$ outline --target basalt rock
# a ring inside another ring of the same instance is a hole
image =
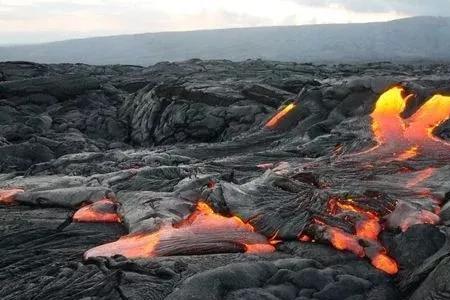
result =
[[[450,176],[448,134],[450,106],[446,97],[431,100],[434,95],[450,95],[449,65],[399,65],[387,63],[352,65],[315,65],[257,60],[241,62],[193,60],[176,63],[163,62],[149,67],[126,66],[44,65],[22,62],[0,63],[0,295],[2,299],[334,299],[448,299],[449,211]],[[108,223],[96,222],[95,218],[109,213]]]

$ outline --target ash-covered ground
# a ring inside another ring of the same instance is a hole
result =
[[[242,62],[192,60],[179,63],[160,63],[147,68],[134,66],[43,65],[21,62],[0,64],[0,299],[386,299],[450,299],[450,245],[448,241],[450,218],[450,96],[450,65],[401,65],[386,63],[351,65],[316,65],[255,60]]]

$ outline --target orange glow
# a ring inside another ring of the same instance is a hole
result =
[[[405,132],[405,137],[409,140],[414,142],[419,141],[423,141],[428,139],[437,140],[431,134],[434,128],[438,126],[449,118],[450,114],[450,96],[435,95],[424,103],[414,115],[408,119],[408,125]]]
[[[356,223],[356,235],[360,238],[366,239],[369,240],[377,240],[379,234],[381,230],[381,227],[378,221],[378,219],[370,219],[366,220],[362,220]]]
[[[342,250],[346,250],[350,251],[359,256],[362,257],[365,255],[363,247],[359,245],[358,241],[354,236],[336,228],[330,227],[328,230],[329,235],[331,244],[337,249]]]
[[[88,205],[83,207],[76,211],[72,218],[74,222],[88,222],[111,223],[120,222],[120,218],[116,211],[116,204],[108,199],[104,199],[97,202]]]
[[[400,227],[402,231],[403,232],[404,232],[410,227],[414,225],[421,224],[436,224],[440,221],[440,217],[432,212],[425,210],[419,210],[412,213],[402,220],[401,220],[399,228]]]
[[[6,189],[4,190],[0,189],[0,204],[10,205],[15,203],[15,201],[17,194],[22,193],[25,191],[21,189]]]
[[[311,237],[309,237],[309,236],[305,234],[301,234],[299,237],[299,240],[303,242],[307,242],[311,241]]]
[[[433,168],[427,168],[416,173],[416,176],[415,176],[409,180],[408,181],[406,185],[407,188],[411,188],[417,186],[417,185],[431,177],[434,173],[435,169]]]
[[[194,212],[185,220],[174,226],[170,225],[166,225],[160,228],[157,232],[134,234],[122,237],[118,241],[96,247],[87,251],[84,256],[86,258],[98,256],[111,256],[119,254],[131,258],[141,258],[165,255],[171,255],[170,249],[174,249],[174,253],[177,254],[189,245],[193,245],[194,249],[189,249],[190,253],[197,250],[201,253],[206,253],[200,249],[195,249],[195,242],[197,241],[207,248],[222,243],[241,245],[245,252],[254,253],[265,253],[275,251],[275,247],[263,236],[254,232],[254,228],[237,217],[225,217],[219,214],[215,213],[209,205],[203,202],[199,202]]]
[[[450,113],[450,96],[436,95],[429,99],[407,120],[403,120],[400,115],[404,110],[408,101],[414,95],[402,96],[405,92],[402,87],[394,87],[381,95],[377,101],[374,111],[371,115],[372,119],[372,130],[379,144],[394,143],[412,144],[409,149],[400,154],[399,160],[406,160],[415,156],[420,153],[420,146],[429,143],[438,142],[445,143],[432,136],[432,131],[443,122],[449,119]]]
[[[274,252],[274,246],[271,244],[248,244],[250,245],[245,244],[246,253],[256,253],[254,254],[263,253],[270,253]]]
[[[403,161],[408,160],[415,157],[419,154],[419,147],[417,146],[412,146],[412,147],[406,150],[397,157],[398,162],[399,161]]]
[[[379,144],[382,144],[397,139],[402,136],[405,129],[400,114],[405,109],[407,98],[403,97],[404,89],[401,87],[394,87],[381,95],[376,103],[375,109],[371,115],[373,120],[372,125],[372,129]]]
[[[383,253],[378,253],[372,258],[371,262],[373,266],[389,274],[393,275],[397,273],[398,271],[398,267],[396,261],[385,254]]]
[[[288,105],[284,108],[284,109],[280,111],[273,117],[267,122],[265,126],[272,129],[276,127],[283,118],[292,110],[297,106],[293,103],[292,103]]]
[[[374,219],[378,219],[378,217],[376,213],[360,208],[357,204],[353,203],[351,199],[339,200],[341,199],[331,198],[328,202],[328,209],[329,213],[334,215],[340,212],[350,211],[351,212],[355,212]]]

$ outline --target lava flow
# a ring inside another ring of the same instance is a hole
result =
[[[411,94],[406,95],[405,89],[401,87],[396,86],[382,94],[376,103],[375,109],[371,115],[373,120],[372,125],[373,132],[379,145],[383,145],[392,147],[394,152],[399,154],[399,160],[406,160],[424,152],[422,149],[430,144],[437,145],[447,145],[445,142],[434,137],[432,133],[434,129],[449,118],[450,114],[450,96],[436,95],[426,101],[412,116],[407,119],[403,119],[399,116],[405,109],[408,102],[415,95]]]
[[[296,107],[297,106],[293,103],[291,103],[288,105],[280,111],[274,116],[266,123],[265,127],[273,129],[273,128],[277,127],[277,126],[282,119],[285,118],[286,115]]]
[[[174,225],[165,225],[155,232],[151,233],[142,233],[132,234],[122,237],[117,241],[96,247],[87,251],[84,255],[85,259],[97,256],[107,256],[122,255],[128,258],[141,258],[161,256],[216,253],[231,252],[264,253],[272,252],[276,250],[273,245],[277,241],[268,241],[267,238],[256,232],[250,224],[243,222],[239,217],[225,217],[216,213],[204,202],[199,202],[196,207],[195,211],[184,220],[178,224]]]
[[[382,229],[378,213],[358,206],[352,199],[343,199],[331,198],[328,202],[328,214],[333,217],[337,218],[341,217],[352,224],[355,230],[354,234],[349,233],[339,228],[328,225],[323,221],[318,219],[314,219],[314,226],[319,229],[318,232],[323,232],[325,239],[338,250],[346,250],[351,252],[360,257],[365,257],[369,258],[373,266],[391,275],[398,273],[398,266],[394,259],[388,256],[385,250],[378,241],[378,236]]]
[[[399,190],[412,195],[429,198],[431,192],[425,187],[420,185],[433,175],[436,169],[434,164],[439,164],[446,161],[446,155],[450,150],[449,145],[433,136],[434,129],[450,117],[450,97],[440,95],[436,95],[429,99],[409,118],[404,119],[400,116],[405,110],[413,94],[408,94],[402,86],[395,86],[384,93],[380,96],[371,115],[372,119],[372,130],[378,145],[368,151],[348,157],[352,159],[359,158],[346,163],[364,163],[375,158],[374,169],[379,165],[385,168],[387,163],[394,160],[401,162],[420,158],[420,164],[414,173],[412,168],[407,172],[411,174],[402,173],[402,168],[398,168],[397,172],[402,174]],[[378,206],[363,201],[355,202],[351,199],[345,199],[331,198],[328,202],[328,217],[321,219],[315,218],[312,232],[322,232],[323,238],[338,249],[350,251],[359,256],[369,258],[373,266],[389,274],[395,274],[398,270],[397,263],[387,253],[385,249],[377,239],[383,228],[398,228],[404,231],[414,224],[436,224],[439,220],[439,216],[419,205],[396,200],[393,208],[376,211],[367,208]],[[396,165],[392,165],[392,169],[395,175]],[[335,224],[345,224],[342,229]]]
[[[82,207],[76,211],[72,218],[76,222],[89,222],[96,223],[94,222],[109,223],[115,223],[120,222],[120,217],[116,212],[117,204],[108,199],[104,199]]]
[[[396,86],[381,95],[376,103],[375,109],[371,115],[373,120],[372,127],[373,132],[379,144],[382,144],[397,141],[401,139],[405,130],[405,126],[400,116],[400,115],[405,109],[407,101],[412,95],[404,96],[405,90],[401,87]]]
[[[16,197],[19,194],[24,192],[24,190],[20,189],[0,189],[0,204],[10,205],[15,203]]]

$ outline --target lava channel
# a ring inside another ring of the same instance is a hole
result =
[[[284,119],[289,112],[293,110],[296,106],[294,103],[291,103],[285,107],[274,116],[266,123],[265,127],[272,129],[276,128],[282,119]]]
[[[74,222],[107,223],[117,223],[121,221],[120,216],[116,213],[117,208],[117,204],[112,201],[108,199],[104,199],[82,207],[76,211],[72,218]]]
[[[204,202],[199,202],[196,207],[195,211],[184,220],[178,224],[174,225],[169,224],[162,227],[157,231],[152,233],[137,233],[124,236],[117,241],[93,248],[85,252],[84,257],[86,259],[99,256],[107,256],[122,255],[128,258],[144,258],[160,256],[185,255],[205,254],[235,252],[260,253],[269,253],[275,251],[274,245],[277,241],[270,241],[264,236],[255,232],[254,228],[250,224],[243,222],[239,217],[226,217],[216,213]]]

